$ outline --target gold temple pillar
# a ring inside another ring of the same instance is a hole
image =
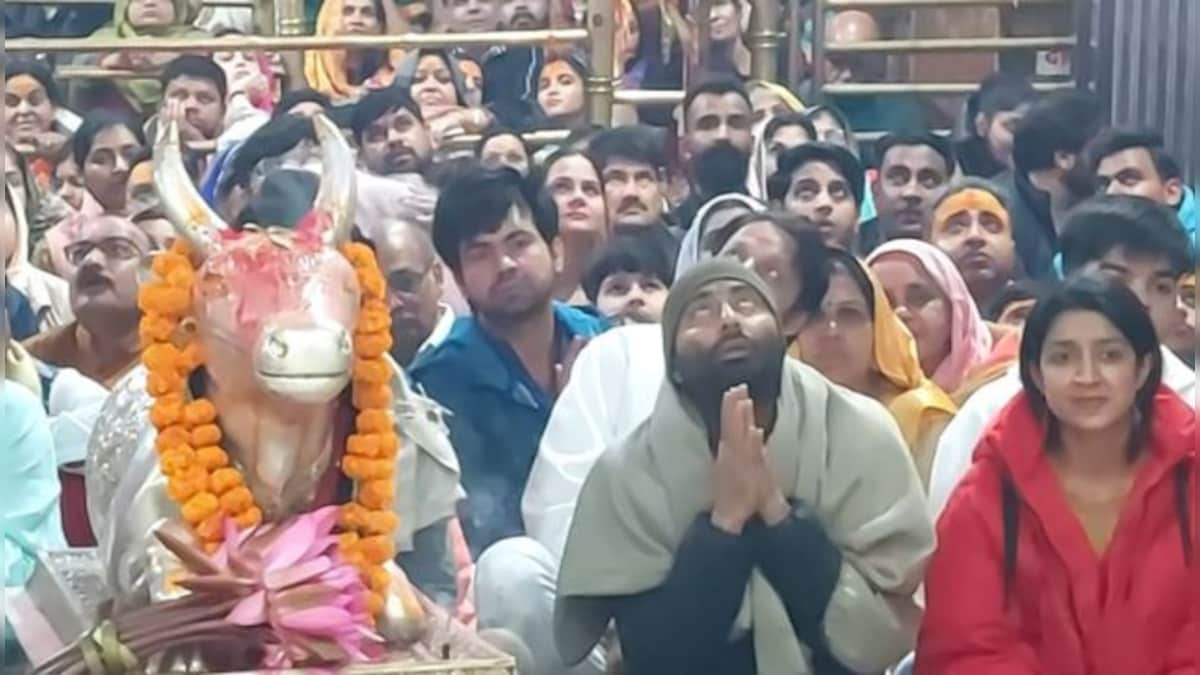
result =
[[[782,34],[777,27],[780,20],[779,11],[779,0],[753,0],[749,36],[749,46],[751,55],[750,74],[752,79],[774,82],[778,81],[778,56]]]
[[[587,20],[588,40],[590,49],[591,73],[586,82],[589,121],[594,125],[606,127],[611,126],[614,88],[614,56],[615,28],[613,4],[611,0],[588,0]]]

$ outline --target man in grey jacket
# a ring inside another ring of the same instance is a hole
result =
[[[718,672],[727,675],[883,672],[911,650],[920,614],[911,599],[935,543],[919,480],[894,421],[878,403],[828,383],[819,373],[786,356],[782,325],[765,281],[733,259],[713,259],[696,266],[675,283],[663,313],[663,344],[667,374],[652,416],[616,448],[603,454],[584,482],[565,549],[558,584],[554,635],[561,655],[569,664],[585,658],[614,619],[627,674]]]

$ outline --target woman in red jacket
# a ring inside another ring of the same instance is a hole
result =
[[[1122,285],[1084,277],[1063,286],[1036,306],[1025,328],[1019,361],[1024,391],[1000,413],[976,450],[974,466],[956,489],[937,526],[939,545],[926,575],[926,611],[917,646],[916,675],[1196,675],[1197,669],[1195,593],[1195,530],[1192,521],[1196,497],[1195,412],[1160,383],[1161,357],[1156,333],[1137,298]]]

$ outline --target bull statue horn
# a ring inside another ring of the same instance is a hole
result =
[[[161,119],[153,151],[154,169],[153,182],[163,208],[177,233],[201,260],[217,248],[217,238],[229,227],[205,201],[196,189],[184,166],[178,124],[175,118]]]
[[[314,206],[321,218],[324,228],[321,234],[323,244],[334,249],[351,240],[351,232],[354,222],[354,208],[356,200],[356,171],[354,154],[339,128],[323,114],[317,114],[312,119],[315,134],[321,148],[322,176]]]

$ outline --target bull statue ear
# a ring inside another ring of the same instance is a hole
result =
[[[323,114],[317,114],[312,119],[315,134],[321,149],[322,175],[314,206],[322,227],[321,238],[324,245],[335,249],[350,241],[354,221],[356,197],[356,171],[354,154],[339,128]]]
[[[221,233],[230,228],[207,203],[196,189],[184,166],[178,124],[174,115],[165,114],[160,118],[158,131],[153,150],[154,169],[153,182],[163,209],[175,230],[199,259],[205,259],[217,246],[217,241]]]

